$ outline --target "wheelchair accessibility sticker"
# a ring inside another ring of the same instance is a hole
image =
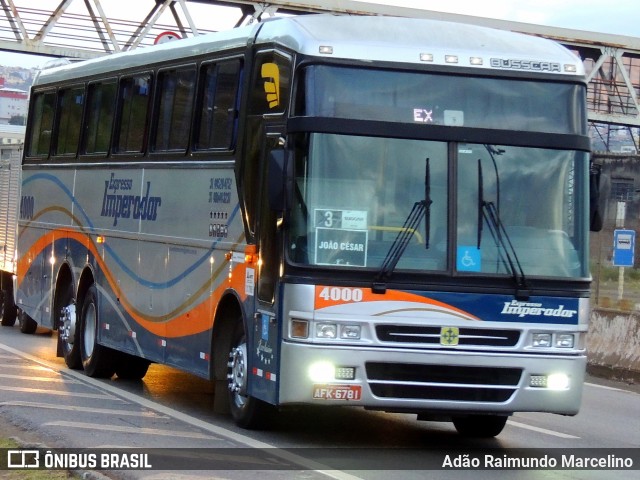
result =
[[[457,271],[466,271],[477,272],[481,271],[481,251],[475,246],[458,246],[457,251],[457,256],[456,267]]]

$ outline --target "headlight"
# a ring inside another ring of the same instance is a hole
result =
[[[560,348],[574,348],[574,334],[557,334],[555,338],[555,347]]]
[[[341,338],[346,339],[361,339],[361,325],[345,325],[341,327]]]
[[[532,338],[532,346],[538,348],[546,348],[551,347],[552,334],[548,333],[533,333]]]
[[[534,348],[547,348],[570,349],[575,347],[576,339],[576,333],[561,333],[539,332],[537,333],[532,333],[531,340],[531,346]]]
[[[314,340],[338,342],[343,341],[358,341],[362,340],[362,326],[359,324],[324,321],[315,322],[311,320],[293,317],[290,321],[288,335],[291,339],[312,341]]]
[[[316,326],[316,337],[326,339],[333,339],[337,338],[337,324],[321,323],[317,323]]]

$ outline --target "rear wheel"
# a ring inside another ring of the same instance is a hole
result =
[[[115,372],[117,353],[110,349],[97,343],[97,337],[99,322],[98,314],[97,291],[94,284],[88,290],[82,303],[82,307],[80,321],[80,354],[85,374],[91,377],[102,378],[110,378]]]
[[[150,365],[150,361],[140,357],[122,352],[118,352],[115,370],[116,375],[121,379],[126,380],[141,380],[146,374]]]
[[[13,300],[13,295],[11,291],[1,290],[0,293],[0,324],[3,326],[12,326],[15,324],[17,316],[17,308]]]
[[[32,334],[36,331],[37,327],[37,322],[24,312],[25,311],[20,310],[18,314],[18,320],[21,332],[25,334]]]
[[[78,327],[78,314],[73,294],[72,286],[69,283],[63,290],[56,301],[55,312],[56,317],[55,322],[58,329],[58,340],[66,365],[72,369],[78,369],[82,368],[82,362],[80,354],[80,331]]]
[[[454,417],[453,422],[456,429],[460,434],[467,437],[482,438],[490,438],[499,435],[505,426],[508,416],[490,415],[467,415],[469,416]]]
[[[244,428],[253,429],[260,429],[268,427],[275,411],[274,407],[260,400],[250,396],[247,392],[248,382],[248,363],[246,337],[241,322],[238,322],[231,344],[228,367],[228,380],[230,411],[236,424]]]

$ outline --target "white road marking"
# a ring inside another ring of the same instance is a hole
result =
[[[106,391],[126,401],[139,405],[218,436],[244,445],[251,448],[272,449],[272,454],[281,458],[286,461],[299,465],[303,469],[308,469],[337,480],[363,480],[359,477],[345,472],[334,470],[327,466],[297,455],[275,446],[209,423],[169,407],[120,389],[102,381],[94,379],[74,370],[62,370],[56,365],[8,346],[0,343],[0,350],[4,350],[37,364],[49,368],[66,376],[72,377],[83,383],[91,385],[101,390]]]
[[[58,375],[60,374],[54,370],[50,368],[38,365],[13,364],[2,364],[2,370],[12,369],[31,370],[36,370],[49,372]],[[0,356],[0,360],[3,358]]]
[[[156,436],[177,436],[186,438],[212,440],[220,440],[221,438],[216,436],[195,432],[159,429],[140,427],[135,427],[112,425],[103,425],[92,423],[65,421],[54,421],[41,424],[44,426],[57,426],[67,428],[74,428],[92,430],[108,431],[115,432],[136,434],[144,434]]]
[[[0,378],[15,379],[23,380],[27,381],[46,382],[55,382],[74,383],[78,383],[77,381],[70,379],[66,379],[61,376],[51,377],[37,377],[25,375],[0,374]]]
[[[579,439],[580,437],[575,436],[542,428],[533,426],[510,420],[508,420],[507,423],[508,425],[541,433],[567,439]]]
[[[83,398],[106,399],[117,401],[123,401],[122,399],[106,394],[97,394],[83,393],[64,391],[60,391],[43,389],[9,386],[4,386],[0,385],[0,389],[5,391],[47,395],[68,396]]]
[[[158,414],[156,412],[148,410],[140,411],[131,411],[119,409],[113,409],[89,407],[43,403],[38,402],[16,401],[5,401],[0,402],[0,406],[24,407],[28,408],[49,409],[66,411],[81,412],[103,414],[107,414],[123,416],[133,416],[147,418],[168,418],[167,416]]]

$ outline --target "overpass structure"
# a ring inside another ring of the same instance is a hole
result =
[[[351,0],[122,0],[0,0],[0,50],[12,51],[56,57],[84,59],[120,51],[149,46],[169,38],[194,36],[258,21],[268,16],[328,12],[357,15],[362,14],[388,15],[429,18],[480,25],[546,37],[559,41],[582,58],[588,75],[588,97],[589,119],[595,125],[613,125],[640,130],[640,38],[583,31],[401,7]]]

